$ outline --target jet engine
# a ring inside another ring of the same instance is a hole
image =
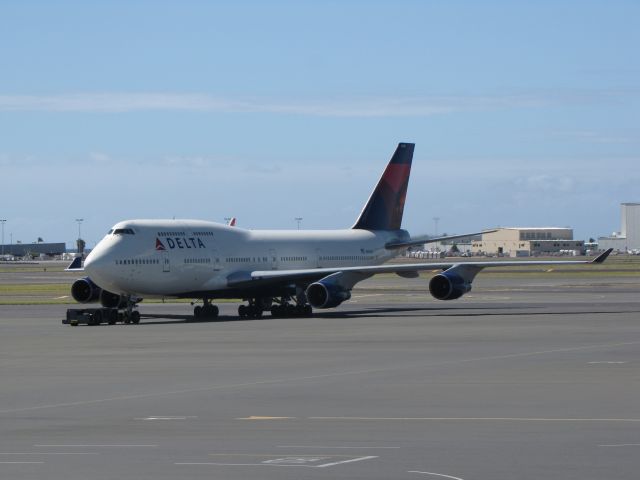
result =
[[[71,294],[74,299],[75,300],[80,303],[96,302],[100,297],[102,291],[101,288],[91,281],[89,277],[85,277],[75,281],[71,287]]]
[[[459,298],[463,295],[471,290],[471,281],[464,278],[456,273],[447,271],[434,276],[429,283],[429,291],[434,298],[441,300],[451,300]]]
[[[320,280],[308,286],[305,293],[308,301],[311,306],[315,308],[332,308],[341,304],[342,302],[351,298],[351,292],[338,285]]]

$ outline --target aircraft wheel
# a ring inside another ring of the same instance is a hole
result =
[[[311,305],[305,305],[304,308],[304,315],[309,316],[311,316],[313,312]]]
[[[115,310],[111,310],[109,314],[108,323],[109,325],[113,325],[117,323],[118,319],[118,311],[114,309]]]
[[[199,319],[202,315],[203,308],[201,306],[197,306],[194,308],[194,312],[193,315],[194,319]]]
[[[139,324],[140,320],[140,315],[139,311],[133,311],[131,314],[131,322],[134,324]]]
[[[238,308],[238,314],[240,318],[244,318],[246,317],[248,313],[247,310],[247,306],[243,305],[240,305]]]

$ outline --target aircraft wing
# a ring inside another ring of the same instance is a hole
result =
[[[559,260],[529,261],[525,260],[515,261],[484,261],[421,263],[355,267],[339,267],[292,270],[276,270],[245,272],[231,275],[228,279],[228,287],[243,287],[276,284],[304,282],[311,282],[319,280],[329,275],[340,272],[357,274],[366,277],[382,273],[395,273],[401,276],[417,276],[417,271],[440,270],[447,270],[456,266],[463,266],[476,272],[489,267],[505,267],[529,265],[560,265],[593,264],[603,263],[613,249],[610,248],[592,260]]]

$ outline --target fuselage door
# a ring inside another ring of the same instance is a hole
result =
[[[270,249],[269,252],[271,264],[271,269],[273,270],[278,270],[277,254],[275,250],[274,249]]]
[[[214,249],[210,251],[210,256],[214,271],[220,271],[222,267],[221,265],[220,256],[218,250]]]
[[[170,272],[170,261],[169,252],[165,251],[162,251],[162,256],[161,254],[162,260],[161,259],[162,263],[163,272]]]
[[[317,264],[316,263],[317,268],[321,268],[322,266],[322,252],[320,248],[316,248],[316,252]]]

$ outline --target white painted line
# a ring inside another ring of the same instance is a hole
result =
[[[435,473],[431,472],[413,471],[409,471],[408,473],[413,473],[429,475],[442,477],[447,478],[454,480],[463,480],[462,478],[458,477],[450,476],[448,475]]]
[[[322,468],[329,467],[342,464],[357,462],[372,459],[379,458],[376,456],[365,456],[367,457],[362,457],[353,459],[345,460],[337,462],[324,464],[315,466],[317,468]]]
[[[236,420],[281,420],[296,419],[296,417],[291,417],[269,416],[248,416],[250,417],[246,417],[236,418]]]
[[[4,452],[0,452],[0,455],[39,455],[37,456],[44,455],[101,455],[96,452],[80,452],[82,453],[74,452],[32,452],[24,453]]]
[[[317,446],[295,445],[280,445],[276,448],[301,448],[334,449],[398,449],[401,447],[395,446]]]
[[[0,414],[12,413],[56,408],[62,408],[102,403],[116,401],[137,400],[172,395],[188,394],[218,390],[274,385],[287,383],[358,375],[397,371],[409,368],[430,368],[449,365],[461,365],[483,361],[505,360],[516,358],[522,358],[557,353],[564,353],[596,349],[640,345],[640,341],[622,342],[606,344],[596,344],[517,353],[491,356],[431,362],[417,362],[411,365],[405,365],[401,367],[389,367],[338,372],[298,377],[268,379],[260,381],[226,384],[210,385],[198,388],[171,390],[160,392],[118,396],[89,400],[85,400],[7,409],[0,410]]]
[[[590,361],[592,362],[588,362],[588,364],[624,364],[629,363],[626,361]]]
[[[600,447],[619,447],[636,446],[640,446],[640,443],[633,443],[629,444],[609,444],[597,445]]]
[[[151,416],[147,417],[142,417],[134,418],[134,420],[143,420],[147,421],[160,420],[184,420],[198,418],[195,416]]]
[[[14,461],[0,461],[0,464],[41,464],[45,463],[41,461],[17,462],[19,461],[12,462]]]
[[[337,462],[319,465],[292,464],[276,463],[228,463],[206,462],[177,462],[173,465],[219,466],[259,466],[282,467],[295,467],[318,468],[323,468],[348,463],[361,461],[370,459],[379,458],[376,456],[369,456]]]
[[[310,468],[313,466],[307,465],[278,464],[252,463],[226,463],[204,462],[177,462],[173,465],[191,465],[222,466],[260,466],[283,467],[305,467]]]
[[[636,423],[640,422],[640,418],[558,418],[502,417],[308,417],[309,420],[333,420],[356,421],[492,421],[515,422],[625,422]]]
[[[59,447],[65,448],[68,447],[73,447],[80,448],[85,447],[89,448],[96,447],[127,447],[125,448],[134,447],[158,447],[158,445],[136,445],[130,444],[132,445],[124,444],[56,444],[58,445],[50,444],[37,444],[33,447],[52,447],[50,448]]]

